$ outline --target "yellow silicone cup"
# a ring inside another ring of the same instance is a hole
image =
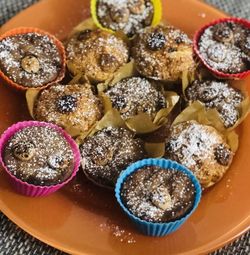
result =
[[[151,26],[155,26],[159,24],[161,20],[162,16],[162,5],[161,0],[151,0],[152,3],[154,7],[154,14],[153,19],[151,25]],[[98,19],[97,14],[97,0],[91,0],[91,7],[90,5],[91,11],[91,15],[93,20],[97,27],[98,27],[109,32],[113,32],[111,33],[117,32],[102,26]]]

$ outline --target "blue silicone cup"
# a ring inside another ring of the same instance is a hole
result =
[[[155,236],[159,237],[164,236],[173,232],[177,230],[190,216],[194,212],[198,205],[200,201],[201,197],[201,187],[197,179],[190,170],[181,165],[176,162],[170,160],[162,159],[156,159],[151,158],[138,161],[129,166],[126,170],[122,172],[117,181],[115,189],[115,195],[118,202],[123,210],[129,217],[134,223],[138,229],[140,231],[144,234],[150,236]],[[187,214],[180,219],[174,221],[163,223],[158,223],[148,222],[137,217],[132,214],[125,206],[122,201],[120,194],[121,189],[123,184],[127,177],[131,175],[134,172],[140,169],[145,166],[152,166],[152,165],[167,169],[173,169],[184,172],[191,180],[193,183],[196,191],[195,195],[195,199],[192,210]]]

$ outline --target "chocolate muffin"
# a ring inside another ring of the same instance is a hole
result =
[[[61,183],[70,177],[72,173],[74,165],[74,155],[69,143],[67,141],[60,133],[50,127],[38,126],[33,126],[31,127],[27,127],[19,131],[10,138],[5,147],[3,153],[3,159],[6,166],[10,172],[17,178],[27,183],[42,186],[48,186]]]
[[[110,29],[114,31],[123,31],[127,35],[131,37],[138,31],[143,28],[152,24],[154,13],[154,8],[153,4],[151,0],[118,0],[120,1],[114,0],[97,0],[97,18],[102,26],[106,28]]]
[[[138,33],[134,40],[131,52],[136,64],[137,69],[143,76],[157,80],[172,81],[172,82],[177,81],[181,79],[183,71],[193,70],[195,66],[195,63],[193,59],[192,44],[188,37],[185,33],[174,27],[169,25],[159,25],[155,27],[149,27],[145,29],[140,33]]]
[[[64,68],[63,60],[59,49],[53,40],[47,35],[43,35],[36,32],[32,33],[14,35],[3,38],[0,42],[0,70],[11,80],[16,83],[25,87],[32,88],[41,87],[56,80]]]
[[[56,84],[41,91],[36,100],[34,106],[33,112],[35,120],[50,122],[54,123],[62,127],[67,128],[71,127],[76,128],[82,131],[88,131],[97,121],[101,119],[102,115],[102,108],[100,100],[94,95],[90,87],[90,85],[86,84],[64,85]]]
[[[66,44],[67,64],[68,68],[72,75],[82,74],[85,78],[92,82],[101,82],[106,80],[111,77],[117,69],[127,63],[129,58],[129,53],[128,48],[125,42],[120,38],[115,35],[99,29],[91,30],[87,29],[73,35]]]
[[[157,166],[145,166],[138,170],[128,177],[124,182],[121,191],[121,197],[124,204],[131,213],[137,217],[148,222],[161,223],[173,221],[181,218],[191,211],[194,203],[195,195],[195,189],[194,185],[188,176],[183,172],[173,169],[164,169]]]
[[[140,113],[147,113],[153,118],[160,109],[167,107],[165,98],[162,92],[158,90],[156,86],[150,81],[144,78],[136,77],[126,78],[122,80],[110,88],[106,93],[106,94],[110,99],[114,108],[120,112],[123,119],[127,119]]]
[[[142,140],[133,138],[133,134],[129,131],[123,128],[118,128],[108,127],[98,132],[93,136],[86,139],[83,144],[80,145],[80,150],[82,158],[82,166],[83,170],[87,177],[97,184],[102,186],[114,188],[117,179],[119,175],[126,167],[135,162],[145,157],[144,146]]]
[[[218,182],[223,176],[231,164],[234,153],[230,149],[229,145],[225,141],[221,134],[219,134],[217,130],[210,126],[200,124],[195,121],[188,121],[176,125],[171,128],[169,137],[166,139],[165,154],[165,158],[176,161],[191,170],[196,176],[203,188],[207,188]]]
[[[246,71],[250,69],[250,30],[238,23],[230,21],[225,21],[209,27],[205,29],[199,40],[198,45],[199,50],[200,54],[203,59],[211,68],[224,73],[234,74]]]
[[[191,102],[198,100],[204,103],[205,107],[210,108],[214,108],[218,111],[220,116],[223,123],[226,128],[232,127],[237,121],[240,117],[239,107],[244,98],[243,94],[238,90],[230,86],[227,81],[210,80],[200,81],[196,80],[186,89],[185,93],[187,99]]]

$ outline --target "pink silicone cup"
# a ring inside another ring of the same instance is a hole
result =
[[[239,73],[230,74],[228,73],[224,73],[212,68],[212,67],[207,64],[207,63],[200,54],[198,44],[201,36],[208,27],[215,25],[219,23],[230,21],[241,24],[242,25],[249,29],[250,29],[250,22],[244,19],[231,17],[232,18],[224,18],[216,20],[206,25],[197,31],[194,36],[193,43],[193,48],[195,53],[198,57],[204,66],[216,76],[220,78],[231,79],[243,79],[250,75],[250,70]]]
[[[79,169],[80,163],[80,152],[78,147],[74,140],[61,128],[53,124],[44,122],[34,121],[25,121],[23,122],[19,122],[13,125],[6,130],[2,135],[0,139],[0,162],[3,168],[6,172],[12,185],[18,193],[28,196],[34,197],[45,196],[55,192],[61,188],[73,179]],[[8,169],[4,164],[2,154],[6,144],[11,137],[17,132],[27,127],[31,127],[34,126],[41,126],[48,127],[52,128],[60,133],[67,141],[71,147],[74,155],[74,166],[73,171],[70,177],[65,181],[59,184],[50,186],[37,186],[23,181],[15,177]]]

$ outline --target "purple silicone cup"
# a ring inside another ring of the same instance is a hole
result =
[[[56,125],[50,123],[35,121],[22,121],[24,122],[19,122],[15,124],[10,127],[1,135],[0,142],[0,162],[3,168],[6,172],[12,185],[17,192],[27,196],[33,197],[37,197],[46,196],[58,190],[71,181],[74,177],[79,169],[80,163],[80,152],[78,147],[75,141],[61,128]],[[3,152],[6,144],[13,135],[17,132],[27,127],[31,127],[33,126],[40,126],[52,128],[62,135],[67,141],[71,147],[74,155],[74,166],[73,171],[70,177],[65,181],[61,183],[56,185],[46,186],[39,186],[27,183],[15,177],[8,169],[4,163],[3,158]]]

